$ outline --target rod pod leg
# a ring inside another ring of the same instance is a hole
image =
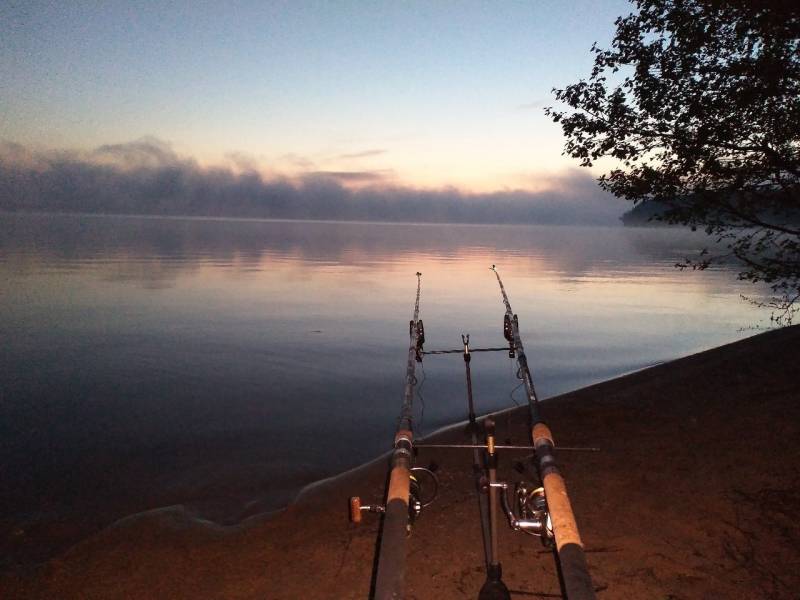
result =
[[[487,437],[487,463],[489,479],[488,493],[489,500],[491,546],[491,556],[487,570],[487,578],[479,593],[478,600],[510,600],[510,594],[508,589],[501,579],[502,573],[502,568],[498,559],[497,534],[498,489],[492,484],[496,483],[497,475],[497,455],[495,450],[494,433],[494,422],[490,419],[486,419],[485,426]]]
[[[490,565],[487,571],[487,580],[483,585],[479,593],[478,600],[511,600],[510,592],[501,579],[502,573],[502,569],[500,564]]]

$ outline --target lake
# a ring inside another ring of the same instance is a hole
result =
[[[196,514],[225,524],[284,505],[305,485],[368,461],[390,448],[401,402],[417,271],[423,272],[420,316],[425,324],[426,350],[459,348],[461,333],[470,333],[473,347],[501,346],[504,309],[491,265],[496,264],[516,312],[539,395],[544,398],[750,335],[752,325],[768,325],[768,313],[739,298],[757,292],[725,265],[701,272],[679,272],[672,265],[701,248],[704,237],[682,230],[655,228],[427,225],[2,214],[0,218],[0,334],[3,340],[0,392],[0,436],[2,447],[2,527],[10,537],[68,541],[130,513],[180,503]],[[466,418],[464,367],[460,354],[425,357],[420,397],[415,400],[417,432],[423,435]],[[477,412],[486,413],[525,401],[506,353],[477,353],[471,364]],[[20,541],[19,560],[47,555]]]

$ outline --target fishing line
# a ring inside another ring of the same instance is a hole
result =
[[[515,388],[513,388],[509,394],[509,396],[512,401],[515,405],[516,407],[520,407],[521,405],[514,396],[514,394],[518,389],[524,385],[524,382],[519,383]]]
[[[416,388],[416,395],[419,401],[420,407],[420,414],[418,422],[418,430],[421,438],[424,424],[425,402],[422,392],[422,389],[426,380],[426,373],[424,367],[424,363],[420,362],[419,365],[422,372],[422,379],[418,383]]]

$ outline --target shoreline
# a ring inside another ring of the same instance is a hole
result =
[[[7,538],[3,540],[4,562],[0,564],[0,577],[6,570],[23,569],[34,569],[68,551],[74,546],[123,522],[146,518],[150,515],[178,512],[199,523],[206,523],[221,530],[233,530],[276,517],[293,505],[303,503],[306,496],[314,493],[317,488],[335,484],[340,480],[357,479],[360,473],[367,472],[377,464],[384,465],[392,450],[388,450],[367,461],[318,479],[309,479],[295,488],[247,498],[231,497],[227,502],[217,498],[193,497],[184,502],[167,502],[122,513],[119,506],[109,504],[103,507],[104,512],[83,513],[74,511],[59,514],[55,513],[39,520],[33,517],[25,517],[21,520],[8,517],[6,523]],[[466,426],[467,420],[461,420],[440,427],[419,438],[418,442],[440,438]],[[517,410],[519,406],[511,406],[492,413],[496,416]],[[650,365],[619,374],[615,379],[647,369]],[[542,399],[545,406],[563,394]]]
[[[632,373],[543,401],[542,410],[558,442],[566,446],[600,446],[601,453],[560,453],[560,459],[600,598],[680,597],[790,598],[800,582],[796,550],[800,529],[793,516],[800,507],[800,386],[793,370],[800,360],[800,325],[768,332]],[[369,514],[360,527],[347,522],[346,498],[358,494],[366,504],[382,498],[387,469],[384,455],[346,472],[305,486],[289,507],[269,516],[256,515],[233,527],[222,527],[196,521],[180,507],[168,507],[123,519],[44,564],[0,575],[0,590],[19,598],[127,598],[150,597],[193,598],[367,598],[379,519]],[[407,578],[408,598],[458,598],[475,596],[483,580],[481,547],[470,460],[458,451],[419,449],[417,465],[439,465],[440,496],[421,516],[410,539]],[[514,596],[559,596],[554,557],[533,538],[501,529],[500,547],[505,579]],[[498,438],[527,443],[525,406],[497,412]],[[462,423],[425,437],[427,441],[461,441]],[[514,468],[521,457],[501,456],[501,477],[520,478]]]

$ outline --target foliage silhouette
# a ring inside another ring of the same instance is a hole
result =
[[[615,20],[616,32],[609,50],[593,46],[594,66],[588,78],[553,92],[557,100],[567,105],[568,110],[546,109],[547,115],[560,124],[566,137],[565,152],[587,166],[602,158],[614,159],[616,165],[598,179],[601,187],[636,204],[652,201],[666,207],[654,218],[702,229],[723,243],[741,264],[740,279],[768,283],[774,294],[772,318],[779,324],[790,323],[800,297],[800,11],[795,3],[692,0],[635,0],[635,12]],[[714,258],[706,252],[677,266],[705,269]]]

